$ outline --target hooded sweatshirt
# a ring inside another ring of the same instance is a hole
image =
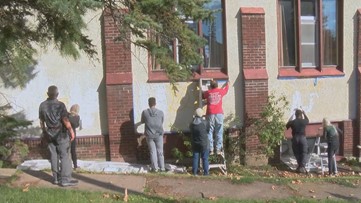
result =
[[[202,151],[209,150],[209,142],[207,134],[207,122],[203,118],[196,116],[190,125],[190,129],[192,134],[192,147],[193,151],[204,152]]]
[[[153,107],[154,108],[149,108],[147,109],[142,112],[141,121],[143,123],[145,123],[145,135],[149,137],[150,138],[156,138],[160,136],[163,136],[164,130],[163,131],[164,114],[162,111]]]

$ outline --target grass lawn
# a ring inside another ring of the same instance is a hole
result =
[[[228,168],[228,176],[214,174],[208,177],[210,179],[227,179],[236,184],[247,184],[255,181],[270,182],[274,184],[287,185],[291,187],[294,182],[313,182],[317,183],[326,182],[330,182],[349,187],[360,187],[360,176],[354,172],[340,173],[339,177],[331,177],[314,174],[298,174],[280,166],[276,167],[272,166],[256,167],[234,166]],[[10,183],[17,178],[14,177],[6,182],[0,182],[0,203],[75,203],[93,203],[124,202],[124,194],[120,193],[90,192],[77,190],[73,190],[68,188],[38,188],[34,187],[16,188],[12,187]],[[172,197],[163,198],[151,193],[147,185],[144,194],[128,194],[127,198],[127,202],[139,202],[143,203],[152,202],[187,202],[191,203],[202,202],[227,202],[231,203],[236,202],[264,202],[264,200],[239,200],[219,199],[215,200],[203,199],[175,199]],[[281,203],[308,202],[343,202],[330,199],[321,200],[298,197],[293,197],[288,199],[272,200],[267,202]],[[164,175],[176,178],[192,178],[190,175],[148,174],[148,176],[160,176]]]
[[[12,188],[7,186],[2,185],[0,188],[1,195],[0,196],[0,202],[3,203],[102,203],[125,202],[123,199],[125,195],[121,194],[113,194],[97,192],[89,192],[76,190],[60,189],[36,188],[31,188],[27,191],[23,191],[23,189],[16,188]],[[225,199],[211,200],[187,199],[180,200],[176,200],[169,198],[168,199],[143,195],[139,195],[129,194],[127,202],[152,203],[154,202],[165,203],[181,202],[188,203],[218,202],[231,203],[241,202],[258,203],[264,202],[264,200],[229,200]],[[322,201],[309,199],[297,198],[290,198],[286,199],[278,200],[266,201],[272,203],[285,203],[304,202],[308,203],[325,202],[339,202],[341,201],[326,200]]]
[[[60,188],[55,189],[45,188],[30,188],[26,190],[19,188],[14,188],[4,185],[0,186],[0,202],[3,203],[103,203],[124,202],[123,197],[124,199],[124,194],[115,194],[96,192],[90,192],[75,190]],[[138,195],[128,194],[128,202],[168,202],[174,202],[174,200],[148,196],[146,195]]]

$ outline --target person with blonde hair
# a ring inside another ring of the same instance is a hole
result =
[[[76,137],[76,128],[80,127],[81,129],[80,122],[81,124],[80,119],[79,112],[80,108],[78,104],[75,104],[71,106],[70,111],[68,117],[72,128],[74,132],[75,137]],[[74,141],[72,142],[71,143],[71,158],[73,163],[74,169],[76,169],[78,168],[77,161],[76,144],[76,140],[74,137]]]
[[[328,159],[328,163],[329,175],[336,175],[337,171],[336,166],[333,160],[334,155],[335,155],[339,148],[339,135],[343,134],[342,133],[342,132],[339,128],[332,124],[331,123],[327,118],[324,118],[323,121],[323,134],[327,141],[328,149],[327,147]]]

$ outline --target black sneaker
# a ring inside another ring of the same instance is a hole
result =
[[[300,169],[300,173],[307,174],[308,173],[305,167],[301,167]]]

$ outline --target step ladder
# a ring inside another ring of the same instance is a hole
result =
[[[216,157],[216,163],[209,164],[209,169],[216,168],[216,169],[220,169],[220,171],[225,175],[227,175],[227,173],[226,160],[224,150],[222,150],[220,154],[218,154],[210,155],[211,158],[211,156]]]

